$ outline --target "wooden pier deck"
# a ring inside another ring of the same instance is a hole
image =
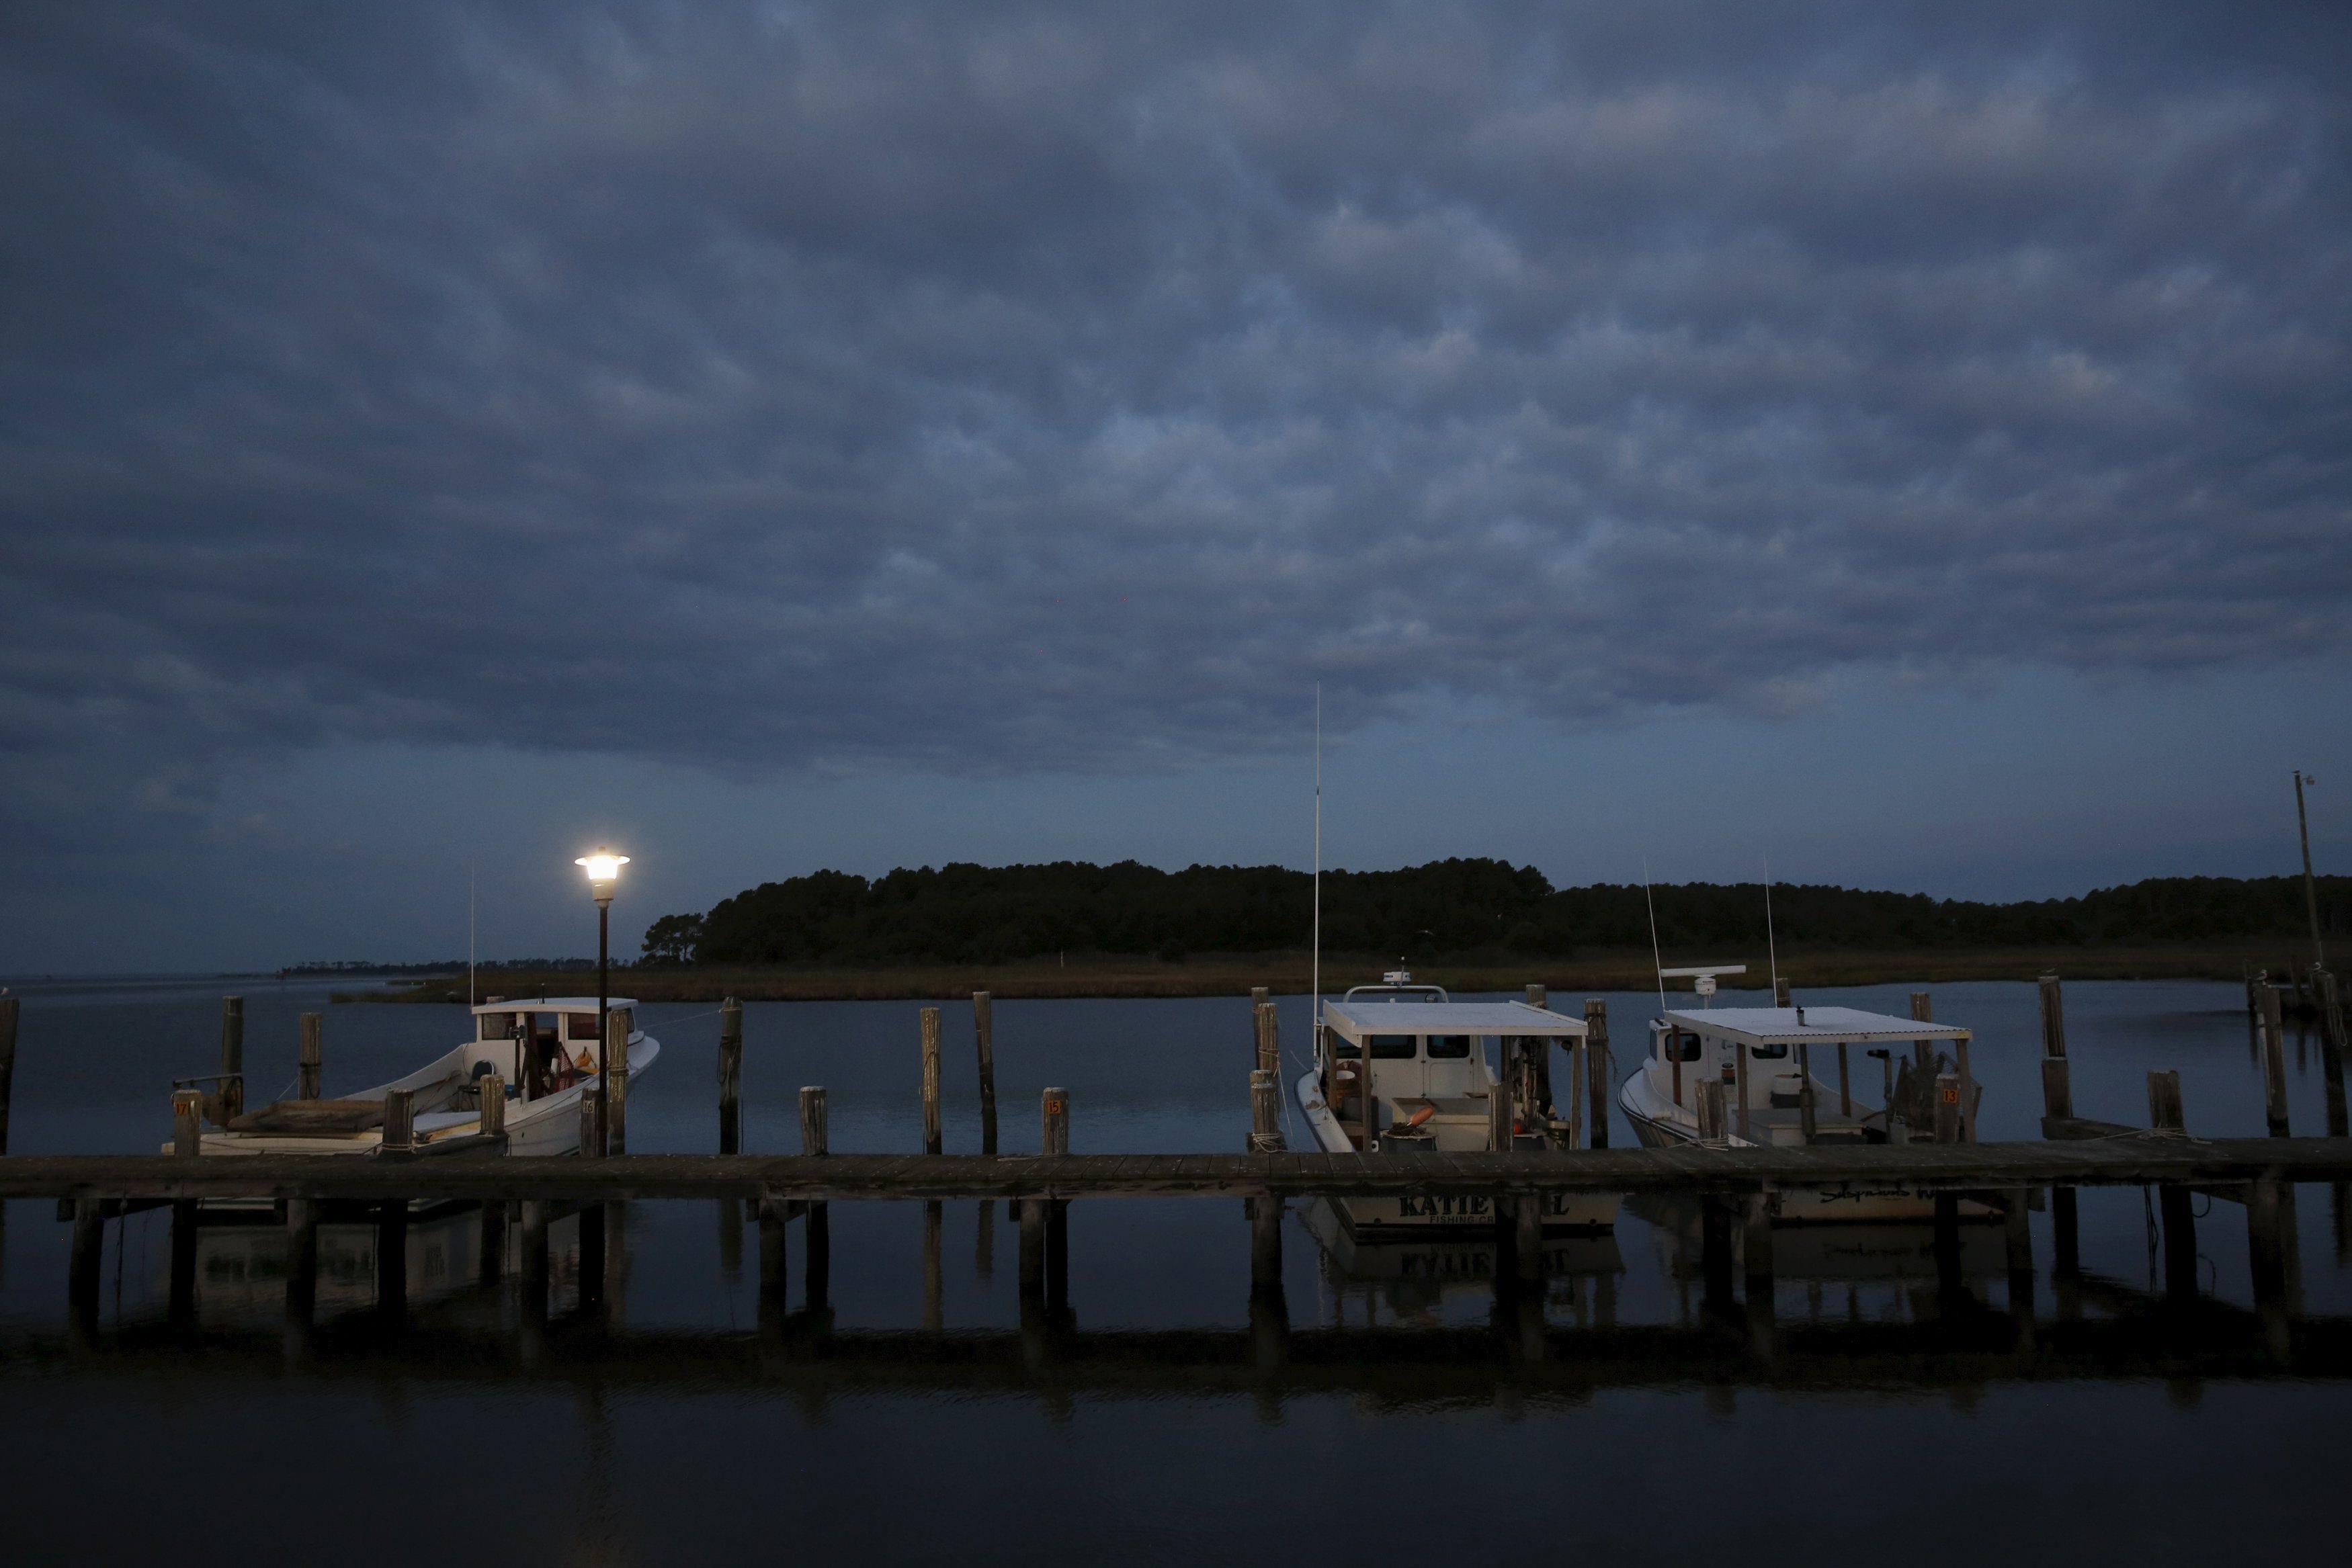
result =
[[[2202,1139],[2141,1132],[2130,1135],[2067,1142],[1749,1148],[1615,1149],[1458,1155],[1003,1155],[842,1154],[815,1155],[630,1155],[594,1159],[338,1156],[21,1155],[0,1157],[0,1197],[143,1203],[234,1198],[336,1201],[542,1201],[575,1203],[708,1198],[821,1201],[1473,1196],[1568,1191],[1733,1196],[1803,1189],[1942,1194],[2055,1186],[2352,1182],[2352,1137]]]

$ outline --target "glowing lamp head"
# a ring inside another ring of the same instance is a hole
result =
[[[620,867],[628,862],[630,857],[615,854],[601,845],[594,852],[576,859],[575,864],[583,867],[588,877],[593,900],[601,905],[608,904],[614,895]]]

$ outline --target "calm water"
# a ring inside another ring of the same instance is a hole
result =
[[[412,1228],[408,1319],[388,1326],[374,1311],[370,1229],[324,1230],[317,1335],[305,1358],[284,1354],[278,1229],[207,1227],[194,1333],[166,1328],[169,1218],[147,1214],[110,1228],[97,1342],[75,1345],[64,1305],[68,1231],[47,1205],[8,1204],[0,1279],[0,1558],[12,1563],[173,1556],[678,1563],[784,1558],[914,1560],[1427,1559],[1512,1551],[1792,1560],[1849,1550],[1937,1563],[2127,1551],[2150,1561],[2298,1562],[2332,1535],[2352,1418],[2352,1366],[2324,1350],[2280,1369],[2248,1353],[2251,1293],[2242,1208],[2199,1200],[2201,1304],[2168,1310],[2142,1194],[2083,1194],[2083,1286],[2062,1303],[2049,1279],[2049,1217],[2035,1215],[2039,1357],[2016,1354],[1999,1228],[1969,1228],[1964,1302],[1939,1296],[1923,1238],[1783,1232],[1778,1247],[1780,1350],[1766,1356],[1699,1304],[1695,1217],[1667,1206],[1625,1214],[1613,1239],[1554,1246],[1541,1312],[1564,1338],[1549,1366],[1517,1365],[1477,1248],[1407,1248],[1335,1259],[1302,1209],[1285,1221],[1287,1366],[1253,1371],[1246,1228],[1238,1203],[1078,1203],[1069,1216],[1071,1338],[1055,1361],[1024,1364],[1010,1216],[946,1205],[932,1239],[920,1205],[833,1207],[830,1353],[764,1349],[757,1333],[757,1235],[713,1203],[632,1205],[610,1303],[572,1319],[572,1225],[556,1227],[555,1325],[526,1354],[509,1286],[473,1285],[470,1215]],[[1039,1087],[1067,1086],[1079,1152],[1233,1151],[1246,1131],[1247,1001],[999,1001],[996,1031],[1005,1151],[1035,1148]],[[26,988],[12,1142],[16,1153],[152,1150],[168,1134],[169,1079],[215,1069],[219,982]],[[2141,1122],[2147,1070],[2180,1070],[2192,1134],[2260,1134],[2263,1097],[2235,985],[2116,982],[2067,988],[2077,1111]],[[916,1003],[749,1006],[744,1094],[750,1150],[796,1150],[798,1086],[825,1083],[837,1151],[919,1148]],[[383,1081],[453,1043],[462,1015],[431,1007],[326,1006],[323,988],[246,984],[251,1100],[291,1083],[298,1013],[326,1009],[327,1093]],[[715,1009],[641,1009],[666,1054],[632,1090],[631,1148],[705,1153],[715,1146]],[[1986,1139],[2038,1135],[2038,1035],[2030,986],[1937,987],[1937,1017],[1974,1027]],[[2307,1186],[2297,1200],[2302,1309],[2328,1345],[2352,1309],[2338,1196]],[[946,1002],[949,1149],[978,1148],[969,1008]],[[2289,1062],[2295,1130],[2326,1130],[2325,1071],[2315,1044]],[[1622,1061],[1655,998],[1609,997]],[[1902,1014],[1907,987],[1808,995]],[[1306,1039],[1307,1001],[1286,999],[1281,1024],[1294,1058]],[[789,1253],[795,1309],[807,1275],[797,1225]]]

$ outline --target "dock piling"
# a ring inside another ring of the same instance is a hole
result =
[[[222,998],[221,1043],[221,1074],[216,1095],[218,1112],[214,1120],[223,1126],[245,1110],[242,1071],[244,1021],[243,998],[230,995]]]
[[[2066,1051],[2061,977],[2055,973],[2046,973],[2039,977],[2038,1012],[2045,1057],[2065,1058]]]
[[[829,1153],[828,1143],[826,1091],[824,1085],[804,1085],[799,1092],[800,1123],[803,1155],[821,1155]]]
[[[599,1116],[597,1086],[592,1082],[584,1087],[579,1104],[578,1154],[585,1157],[600,1157],[604,1153],[601,1137],[602,1127]]]
[[[972,992],[981,1116],[981,1154],[992,1157],[997,1152],[997,1113],[992,1037],[992,996],[988,990]]]
[[[938,1008],[923,1008],[919,1015],[923,1115],[923,1153],[935,1155],[942,1150],[940,1092],[941,1073],[940,1054],[940,1016]]]
[[[606,1124],[606,1153],[614,1156],[626,1154],[626,1118],[629,1083],[628,1040],[634,1030],[633,1009],[617,1007],[608,1010],[604,1048],[609,1064],[607,1097],[609,1102]]]
[[[1255,1154],[1279,1153],[1285,1145],[1280,1126],[1278,1088],[1274,1071],[1260,1067],[1251,1073],[1251,1096],[1252,1127],[1249,1149]]]
[[[829,1297],[829,1204],[814,1200],[806,1205],[803,1227],[803,1239],[807,1262],[809,1303],[813,1322],[822,1322]],[[815,1156],[829,1155],[826,1089],[821,1085],[808,1085],[798,1092],[803,1155]]]
[[[173,1102],[173,1153],[180,1157],[195,1157],[201,1151],[203,1093],[195,1089],[174,1090]]]
[[[322,1049],[322,1015],[314,1011],[299,1015],[299,1023],[297,1084],[295,1097],[299,1100],[316,1100],[321,1097],[323,1053]]]
[[[503,1135],[506,1126],[506,1084],[503,1075],[493,1072],[483,1075],[475,1081],[479,1133],[485,1135]]]
[[[1590,1114],[1589,1146],[1598,1150],[1609,1147],[1609,1082],[1613,1077],[1605,998],[1586,998],[1584,1011],[1590,1051],[1588,1079]]]
[[[1696,1093],[1698,1136],[1701,1143],[1712,1146],[1723,1146],[1726,1143],[1726,1113],[1724,1087],[1719,1079],[1709,1078],[1697,1083]]]
[[[740,1098],[743,1042],[742,1007],[739,999],[730,996],[722,1000],[717,1065],[719,1101],[719,1152],[724,1155],[740,1153]]]
[[[1958,1073],[1940,1073],[1935,1078],[1934,1138],[1940,1145],[1960,1142],[1961,1111],[1961,1080]]]
[[[1042,1113],[1041,1152],[1047,1155],[1061,1155],[1069,1153],[1069,1108],[1066,1090],[1059,1087],[1046,1087],[1041,1095]]]
[[[1801,1040],[1797,1043],[1796,1051],[1800,1082],[1800,1125],[1801,1141],[1809,1145],[1816,1140],[1818,1113],[1810,1058],[1810,1042]]]
[[[2262,994],[2262,1028],[2266,1121],[2271,1136],[2283,1137],[2290,1135],[2284,1046],[2284,1019],[2280,990],[2274,986],[2264,986]]]
[[[382,1149],[397,1152],[413,1150],[415,1145],[414,1124],[414,1090],[394,1089],[385,1093],[381,1141]]]
[[[2061,977],[2055,973],[2044,973],[2038,979],[2038,1012],[2043,1051],[2041,1066],[2045,1123],[2072,1118],[2071,1071],[2066,1051]],[[2076,1301],[2074,1288],[2080,1275],[2077,1193],[2071,1186],[2053,1186],[2050,1197],[2053,1247],[2053,1282],[2057,1285],[2060,1311],[2064,1316]]]

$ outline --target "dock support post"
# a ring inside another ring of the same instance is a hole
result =
[[[1727,1141],[1725,1099],[1724,1087],[1719,1079],[1710,1078],[1697,1084],[1696,1113],[1698,1136],[1702,1145],[1722,1147]]]
[[[408,1204],[404,1199],[391,1199],[376,1206],[375,1239],[378,1312],[387,1326],[399,1326],[406,1313]]]
[[[803,1234],[808,1276],[808,1304],[813,1322],[821,1323],[829,1310],[829,1204],[820,1200],[805,1204]],[[821,1085],[807,1085],[798,1092],[803,1155],[821,1157],[829,1154],[826,1088]]]
[[[633,1009],[625,1007],[609,1009],[606,1019],[606,1037],[603,1046],[609,1064],[606,1092],[608,1102],[605,1154],[618,1155],[626,1154],[626,1118],[629,1079],[628,1040],[635,1031]]]
[[[1550,1040],[1538,1037],[1530,1039],[1526,1044],[1530,1121],[1550,1114],[1556,1104],[1551,1078]],[[1571,1064],[1566,1119],[1570,1123],[1570,1147],[1575,1146],[1577,1126],[1581,1118],[1580,1075],[1583,1063],[1578,1041],[1563,1040]],[[1549,1010],[1548,988],[1544,984],[1531,983],[1525,986],[1525,998],[1528,1006]]]
[[[478,1134],[487,1136],[502,1136],[506,1130],[506,1082],[502,1074],[492,1071],[475,1080]]]
[[[1280,1128],[1278,1089],[1274,1071],[1261,1068],[1253,1071],[1251,1077],[1251,1099],[1252,1126],[1249,1152],[1264,1155],[1280,1152],[1285,1145]]]
[[[1749,1068],[1749,1049],[1735,1043],[1733,1050],[1735,1074],[1733,1089],[1736,1103],[1733,1109],[1738,1135],[1745,1142],[1750,1138]]]
[[[760,1243],[758,1323],[762,1339],[772,1341],[780,1338],[788,1311],[789,1276],[785,1201],[764,1190],[756,1200]]]
[[[2284,1019],[2280,991],[2274,985],[2263,989],[2263,1061],[2264,1078],[2266,1120],[2270,1135],[2281,1138],[2290,1135],[2284,1048]]]
[[[244,1022],[243,998],[230,995],[222,998],[221,1043],[221,1076],[216,1093],[219,1113],[215,1120],[223,1126],[244,1111],[244,1089],[242,1069]]]
[[[997,1113],[992,1038],[992,996],[988,990],[972,992],[981,1118],[981,1153],[987,1157],[997,1154]]]
[[[203,1092],[192,1088],[173,1091],[173,1152],[177,1157],[194,1158],[201,1153]]]
[[[1935,1078],[1935,1100],[1933,1127],[1935,1140],[1940,1145],[1951,1145],[1961,1141],[1961,1079],[1958,1073],[1940,1073]]]
[[[68,1301],[70,1322],[76,1335],[85,1338],[95,1332],[98,1321],[105,1238],[104,1201],[91,1197],[75,1199],[68,1270]]]
[[[522,1285],[521,1309],[525,1322],[543,1322],[547,1315],[550,1270],[549,1205],[544,1199],[523,1199],[520,1205],[520,1265]]]
[[[2038,1010],[2044,1056],[2063,1058],[2067,1055],[2063,1005],[2062,980],[2057,973],[2046,973],[2038,977]]]
[[[1281,1227],[1283,1199],[1269,1194],[1250,1198],[1252,1294],[1254,1299],[1270,1292],[1279,1295],[1283,1287]]]
[[[941,1076],[940,1050],[940,1016],[938,1008],[923,1008],[919,1014],[923,1129],[923,1152],[927,1155],[939,1155],[942,1148],[940,1091]]]
[[[1935,1054],[1933,1042],[1924,1038],[1914,1040],[1915,1071],[1924,1078],[1934,1075]],[[1909,999],[1911,1018],[1916,1021],[1932,1022],[1931,993],[1924,990],[1912,992]]]
[[[13,1078],[18,1037],[21,998],[14,996],[0,996],[0,1156],[8,1153],[10,1113],[13,1092]]]
[[[299,1354],[307,1349],[308,1336],[315,1316],[318,1252],[318,1203],[310,1198],[290,1197],[286,1201],[286,1274],[285,1322],[289,1353]]]
[[[1018,1201],[1019,1247],[1019,1291],[1024,1301],[1042,1300],[1045,1288],[1045,1199],[1041,1197],[1024,1197]]]
[[[1271,1000],[1260,1003],[1254,1010],[1256,1051],[1255,1063],[1257,1069],[1278,1074],[1280,1064],[1278,1009]]]
[[[1589,1146],[1597,1150],[1609,1147],[1609,1082],[1613,1077],[1605,998],[1586,998],[1584,1008],[1589,1051],[1588,1091],[1590,1112]]]
[[[197,1204],[184,1199],[171,1205],[170,1262],[168,1319],[174,1330],[184,1331],[194,1325],[195,1312],[194,1293],[198,1237]]]
[[[1774,980],[1774,1007],[1786,1009],[1791,1006],[1790,986],[1789,979],[1777,977]]]
[[[2045,1117],[2063,1120],[2072,1117],[2070,1063],[2064,1057],[2045,1057],[2041,1063]]]
[[[1711,1194],[1701,1197],[1701,1249],[1705,1313],[1718,1321],[1729,1318],[1733,1310],[1731,1214],[1728,1199]]]
[[[300,1014],[299,1021],[298,1065],[296,1098],[301,1100],[316,1100],[321,1097],[323,1055],[322,1043],[322,1015],[315,1012]]]
[[[2033,1291],[2033,1265],[2031,1224],[2031,1195],[2029,1189],[2018,1188],[2006,1193],[2005,1230],[2005,1260],[2010,1310],[2023,1333],[2030,1334],[2034,1314]]]
[[[2276,1358],[2286,1359],[2292,1348],[2292,1322],[2288,1300],[2288,1269],[2284,1231],[2291,1219],[2287,1184],[2277,1174],[2267,1174],[2251,1184],[2248,1193],[2248,1226],[2253,1295],[2268,1348]]]
[[[722,999],[717,1067],[719,1102],[718,1152],[728,1156],[740,1152],[740,1098],[743,1042],[741,1002],[731,996]]]
[[[1069,1108],[1066,1090],[1059,1087],[1046,1087],[1041,1095],[1041,1152],[1048,1157],[1068,1154]]]

